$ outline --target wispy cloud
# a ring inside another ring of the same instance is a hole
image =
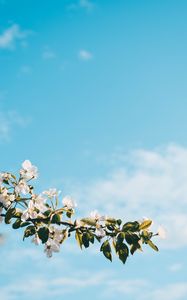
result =
[[[75,2],[73,2],[67,6],[68,10],[71,10],[84,9],[89,12],[93,10],[95,8],[95,4],[90,0],[79,0]]]
[[[111,294],[112,296],[117,294],[118,296],[119,294],[126,295],[138,295],[143,288],[145,290],[148,286],[149,288],[149,282],[148,284],[147,280],[141,279],[134,279],[128,280],[117,278],[113,278],[115,279],[110,279],[107,285],[106,289],[104,293],[107,297],[106,298],[110,297]]]
[[[50,60],[56,58],[56,54],[51,50],[44,50],[42,54],[42,58],[46,60]]]
[[[23,117],[16,111],[7,111],[9,112],[0,111],[0,142],[8,142],[11,140],[11,136],[13,131],[14,126],[23,127],[27,126],[30,121],[28,118]]]
[[[138,279],[132,280],[114,280],[113,285],[111,280],[109,283],[110,283],[107,290],[106,288],[106,296],[108,293],[108,296],[112,298],[112,295],[128,295],[134,296],[134,299],[146,300],[150,299],[155,300],[182,300],[186,299],[187,293],[187,282],[180,282],[169,284],[165,284],[157,286],[154,282],[151,282],[147,280]]]
[[[187,298],[187,282],[180,282],[178,283],[170,284],[154,290],[148,294],[143,297],[143,300],[151,299],[154,300],[182,300]]]
[[[83,49],[79,51],[78,55],[81,60],[87,61],[92,59],[93,57],[92,53],[84,49]]]
[[[130,297],[134,299],[146,300],[150,299],[157,300],[182,300],[186,299],[187,293],[187,282],[180,282],[164,285],[156,285],[155,283],[145,279],[123,279],[115,272],[106,270],[100,271],[91,271],[82,269],[81,271],[69,270],[63,268],[65,276],[58,274],[52,277],[50,276],[53,274],[35,274],[30,276],[26,275],[23,280],[24,272],[20,273],[20,276],[10,283],[1,287],[1,296],[3,300],[17,299],[21,298],[34,299],[47,299],[75,293],[75,290],[77,296],[82,289],[86,293],[94,288],[98,288],[97,297],[100,299],[114,299],[117,297]]]
[[[13,25],[3,31],[0,36],[0,49],[14,49],[16,45],[16,42],[19,41],[23,44],[26,38],[31,32],[31,31],[26,30],[22,30],[18,24],[13,24]]]
[[[79,2],[79,6],[89,11],[92,10],[93,10],[94,6],[95,6],[93,2],[89,0],[80,0]]]
[[[183,269],[183,267],[182,263],[175,263],[169,266],[169,270],[172,272],[177,272]]]
[[[140,219],[143,215],[155,219],[155,231],[160,223],[167,229],[167,238],[164,242],[160,243],[163,247],[173,248],[182,247],[187,245],[187,220],[186,216],[187,194],[187,148],[182,147],[175,145],[170,145],[162,149],[158,149],[150,151],[142,149],[134,151],[128,154],[120,155],[119,160],[116,164],[106,176],[83,185],[79,184],[75,190],[74,195],[77,199],[84,212],[88,213],[90,209],[99,209],[101,212],[125,219]]]
[[[18,77],[21,77],[23,75],[28,75],[32,73],[32,69],[31,66],[27,65],[22,65],[24,66],[21,66],[18,73]]]
[[[104,279],[108,277],[106,273],[102,272],[98,272],[94,273],[90,276],[90,272],[78,272],[74,272],[74,274],[66,274],[66,276],[62,276],[50,278],[36,276],[33,278],[27,278],[26,285],[24,280],[19,280],[13,283],[7,285],[1,288],[1,296],[3,300],[12,299],[19,299],[19,297],[24,297],[24,296],[28,299],[32,299],[36,297],[39,299],[43,299],[51,297],[51,298],[74,292],[76,288],[76,290],[84,289],[88,287],[97,286],[104,282]],[[11,298],[11,295],[14,295],[15,298]]]

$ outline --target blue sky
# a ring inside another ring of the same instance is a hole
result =
[[[186,18],[187,2],[170,0],[145,1],[131,0],[72,0],[66,1],[0,0],[0,126],[1,170],[18,171],[22,162],[28,158],[39,168],[40,174],[37,184],[38,191],[52,187],[57,187],[65,194],[72,194],[78,203],[79,215],[87,215],[92,209],[97,209],[103,213],[121,217],[125,220],[140,219],[144,216],[153,217],[155,230],[160,223],[167,229],[167,239],[163,241],[158,240],[159,253],[154,253],[149,249],[130,257],[125,267],[116,260],[111,264],[98,253],[99,246],[84,252],[80,251],[74,241],[67,241],[60,254],[57,254],[50,260],[45,257],[42,247],[36,247],[28,241],[22,242],[22,231],[15,232],[3,225],[1,231],[5,233],[5,241],[1,248],[0,288],[2,300],[32,299],[41,300],[57,296],[73,299],[115,299],[120,296],[128,300],[136,299],[183,300],[187,298],[187,261],[186,257],[187,239],[187,144],[186,140],[187,124],[186,118],[187,106],[187,58],[187,22]]]

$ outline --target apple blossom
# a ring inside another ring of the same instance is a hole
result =
[[[25,195],[29,193],[30,191],[30,189],[25,180],[21,179],[23,180],[20,180],[18,184],[16,185],[15,190],[16,194],[21,194]]]
[[[97,221],[105,221],[105,216],[101,216],[98,212],[99,211],[95,210],[90,213],[90,218],[91,218]]]
[[[101,227],[97,228],[96,227],[95,233],[97,236],[102,238],[106,236],[106,234],[105,230]]]
[[[20,174],[22,178],[26,180],[30,180],[31,178],[36,179],[38,176],[38,169],[35,165],[34,167],[29,160],[25,160],[22,164],[22,169],[20,170]]]
[[[40,193],[39,195],[33,194],[32,196],[32,200],[36,209],[37,209],[43,213],[44,212],[48,209],[45,203],[46,201],[46,200]]]
[[[158,236],[162,239],[165,239],[166,237],[166,230],[161,226],[159,226],[157,232]]]
[[[43,194],[47,196],[49,198],[57,197],[59,194],[61,192],[56,190],[58,189],[54,188],[50,188],[49,190],[43,191]]]
[[[76,219],[75,221],[75,225],[76,227],[75,228],[83,227],[85,225],[84,222],[83,222],[80,220]]]
[[[21,220],[24,221],[28,220],[29,218],[33,219],[37,218],[38,214],[36,211],[35,202],[34,204],[33,200],[30,200],[28,204],[28,208],[24,211],[23,212],[22,217],[21,215]]]
[[[35,235],[31,241],[33,243],[36,245],[40,245],[41,243],[41,241],[37,234],[35,234]]]
[[[3,180],[10,180],[11,178],[11,174],[6,172],[4,173],[0,173],[0,186],[3,182]]]
[[[6,188],[2,188],[4,189],[1,189],[0,198],[0,203],[2,203],[6,208],[10,206],[11,204],[15,199],[15,195],[11,194],[9,194],[7,189]]]
[[[75,201],[69,196],[65,196],[62,201],[63,205],[69,209],[74,209],[77,205]]]
[[[45,247],[44,251],[46,254],[48,258],[52,257],[52,253],[55,252],[59,252],[60,250],[60,244],[52,239],[50,238],[49,238],[45,245]]]

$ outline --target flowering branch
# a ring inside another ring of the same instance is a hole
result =
[[[102,216],[96,211],[91,212],[90,216],[85,218],[72,220],[75,210],[76,204],[70,196],[65,196],[62,200],[62,207],[59,207],[59,192],[55,189],[50,189],[39,194],[34,193],[34,188],[29,182],[38,177],[38,171],[37,167],[33,166],[29,160],[23,162],[18,178],[13,174],[8,172],[0,173],[0,222],[4,221],[6,224],[10,224],[13,220],[12,229],[24,228],[23,240],[28,237],[32,237],[32,242],[37,245],[44,244],[44,251],[48,257],[52,256],[53,252],[59,252],[61,244],[69,237],[73,234],[80,248],[87,248],[97,240],[101,245],[100,250],[106,258],[112,261],[112,246],[121,261],[125,263],[128,256],[138,250],[142,250],[142,245],[147,244],[158,252],[157,246],[152,241],[152,237],[157,235],[164,236],[162,228],[155,234],[149,230],[153,221],[146,219],[140,221],[136,221],[123,223],[121,219],[117,219],[106,216]]]

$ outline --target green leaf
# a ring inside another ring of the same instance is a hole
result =
[[[104,248],[108,246],[109,242],[108,240],[107,240],[103,242],[100,248],[100,251],[103,251]]]
[[[75,237],[80,248],[82,249],[83,242],[82,241],[82,233],[81,233],[77,230],[75,233]]]
[[[125,238],[125,233],[124,232],[120,232],[117,236],[117,243],[122,243]]]
[[[104,256],[112,262],[112,256],[111,251],[107,251],[105,248],[103,251]]]
[[[158,247],[150,240],[148,240],[147,243],[150,247],[156,251],[159,251]]]
[[[48,239],[49,235],[49,229],[46,227],[42,227],[37,231],[39,232],[37,232],[40,239],[41,239],[42,243],[46,243]]]
[[[96,224],[96,220],[92,218],[84,218],[80,220],[82,222],[88,225],[95,226]]]
[[[43,215],[46,215],[44,216],[49,217],[51,213],[51,210],[48,210],[44,212]]]
[[[114,231],[114,229],[115,227],[111,225],[108,225],[106,226],[109,231]]]
[[[61,221],[61,215],[60,214],[56,214],[54,215],[53,216],[51,222],[52,224],[56,224],[60,225]]]
[[[83,233],[82,238],[82,242],[85,248],[88,248],[89,246],[89,237],[88,233]]]
[[[10,224],[10,221],[11,219],[14,215],[16,213],[16,209],[14,208],[9,208],[6,213],[5,219],[5,223],[8,224]]]
[[[146,229],[150,227],[152,223],[152,220],[147,220],[143,221],[139,226],[139,229],[142,230]]]
[[[13,229],[17,229],[20,228],[21,223],[21,219],[17,219],[13,224],[12,227]]]
[[[137,249],[141,250],[141,247],[139,243],[135,243],[131,245],[130,251],[132,255],[136,252],[135,251],[139,250]]]
[[[119,226],[122,224],[122,220],[120,219],[119,220],[118,218],[117,223]]]
[[[100,242],[102,238],[94,234],[94,237],[98,240],[96,241]]]
[[[14,215],[16,217],[21,217],[22,213],[22,212],[19,211],[17,209]]]
[[[23,240],[28,237],[34,235],[36,231],[35,227],[32,225],[30,225],[25,229],[24,234]]]
[[[94,234],[90,232],[87,233],[90,243],[91,242],[93,245],[94,243]]]
[[[26,222],[28,221],[21,223],[21,226],[19,227],[24,227],[30,224],[30,222]]]
[[[117,220],[116,222],[116,219],[112,218],[106,218],[105,222],[106,220],[106,223],[112,224],[116,224]]]
[[[143,230],[141,233],[142,240],[145,244],[146,243],[150,240],[152,236],[152,232],[146,231],[148,230]]]
[[[135,222],[128,222],[123,225],[122,231],[125,232],[130,231],[134,232],[139,231],[139,224],[136,220]]]
[[[116,247],[117,253],[119,257],[119,258],[123,263],[124,265],[126,261],[129,254],[129,250],[126,244],[122,243],[118,244],[117,242]]]
[[[138,242],[140,239],[137,234],[127,233],[125,233],[125,238],[126,242],[130,245],[138,243]]]
[[[66,229],[62,230],[63,236],[63,237],[61,241],[62,244],[67,238],[68,236],[68,231],[69,230]]]
[[[10,173],[12,178],[15,180],[16,180],[16,176],[11,173]]]
[[[104,256],[111,261],[112,261],[111,247],[109,242],[107,239],[101,246],[100,251],[103,252]]]
[[[8,185],[9,184],[9,180],[5,179],[3,179],[3,183]]]

